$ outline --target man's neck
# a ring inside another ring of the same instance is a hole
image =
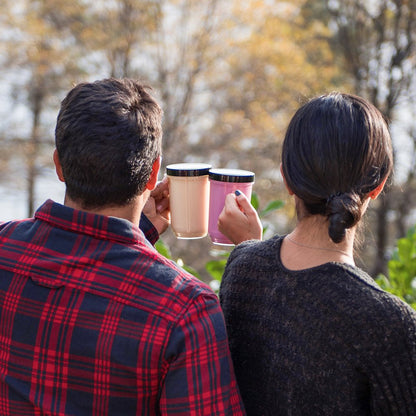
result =
[[[91,209],[86,209],[80,204],[74,201],[66,195],[65,196],[64,205],[74,209],[80,210],[99,215],[110,216],[125,219],[131,222],[137,226],[139,226],[142,210],[148,196],[146,192],[140,195],[133,199],[133,201],[126,205],[122,206],[108,206]]]

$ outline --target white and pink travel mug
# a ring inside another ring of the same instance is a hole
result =
[[[226,195],[234,192],[238,190],[245,194],[249,200],[251,199],[252,189],[254,183],[255,175],[253,172],[239,169],[211,169],[209,172],[210,192],[209,215],[209,220],[208,233],[213,243],[221,245],[234,245],[231,241],[219,231],[217,225],[219,216],[224,207]]]
[[[208,232],[209,196],[210,189],[208,176],[211,165],[200,163],[179,163],[166,166],[166,171],[169,181],[169,197],[171,217],[171,227],[177,238],[184,239],[192,239],[205,237]]]

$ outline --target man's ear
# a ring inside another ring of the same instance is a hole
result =
[[[376,199],[377,197],[382,191],[384,187],[387,180],[387,176],[375,189],[368,194],[371,199]]]
[[[64,176],[63,175],[61,163],[60,163],[58,154],[56,149],[55,148],[53,155],[53,160],[54,162],[57,175],[60,181],[65,182]]]
[[[289,194],[290,195],[294,195],[294,193],[290,188],[287,183],[286,179],[283,172],[282,163],[280,165],[280,171],[286,188]]]
[[[151,173],[148,181],[145,188],[151,191],[155,188],[157,184],[158,176],[161,164],[161,157],[159,156],[155,161],[153,164]]]

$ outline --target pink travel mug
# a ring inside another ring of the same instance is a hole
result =
[[[223,245],[234,245],[231,241],[219,231],[217,225],[219,216],[224,207],[226,195],[239,190],[245,194],[250,201],[251,197],[252,189],[255,177],[255,173],[249,171],[237,169],[210,169],[209,173],[210,187],[209,221],[208,232],[211,239],[214,244]]]

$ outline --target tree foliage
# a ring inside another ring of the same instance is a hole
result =
[[[416,227],[412,227],[408,232],[406,236],[398,240],[392,256],[388,263],[388,271],[387,276],[382,274],[378,276],[376,280],[382,288],[399,297],[416,309]]]
[[[340,57],[347,74],[354,86],[354,92],[367,98],[383,112],[387,119],[393,121],[398,118],[399,113],[405,111],[414,111],[415,72],[416,66],[416,0],[344,0],[340,1],[324,0],[329,17],[329,21],[334,28],[333,49]],[[410,212],[409,196],[390,188],[379,198],[375,218],[375,250],[373,273],[376,274],[385,271],[388,249],[397,235],[389,218],[389,212],[398,210],[400,215],[396,224],[402,232],[406,227],[405,221]],[[409,188],[414,186],[413,168],[405,172],[407,177],[404,181]],[[392,136],[396,155],[402,144],[403,137]],[[414,131],[414,127],[410,127],[410,131]]]
[[[17,75],[12,81],[12,91],[16,102],[24,103],[27,116],[23,122],[27,127],[27,135],[22,137],[9,131],[3,133],[9,135],[4,139],[10,148],[20,150],[24,162],[28,200],[28,216],[34,212],[35,184],[40,170],[39,159],[45,146],[50,150],[51,137],[45,129],[51,126],[49,110],[57,106],[56,94],[67,88],[68,77],[77,76],[80,72],[78,65],[78,56],[74,48],[68,47],[71,43],[67,33],[55,24],[54,16],[49,12],[53,6],[61,10],[56,1],[34,1],[8,2],[6,11],[8,18],[2,22],[3,30],[2,43],[6,58],[3,63],[4,67]],[[65,6],[65,2],[61,1],[63,7],[68,15],[78,9],[75,2],[69,6]]]
[[[164,164],[190,160],[209,162],[218,167],[237,167],[254,171],[256,175],[255,191],[264,203],[284,196],[279,170],[281,142],[289,119],[301,102],[314,95],[337,89],[350,90],[367,97],[382,109],[387,116],[395,119],[403,106],[414,110],[414,72],[415,0],[373,0],[368,2],[359,0],[294,0],[290,2],[274,0],[107,0],[97,2],[93,0],[4,0],[0,4],[0,64],[2,71],[0,77],[18,111],[0,122],[3,164],[0,158],[0,180],[7,181],[8,155],[18,155],[14,164],[27,180],[28,214],[32,215],[37,180],[50,157],[53,144],[53,129],[60,100],[74,83],[112,76],[141,78],[152,85],[164,108]],[[393,187],[392,196],[380,201],[378,224],[382,225],[388,213],[394,211],[398,228],[405,229],[405,223],[398,220],[409,215],[409,206],[416,192],[400,193]],[[196,257],[204,265],[211,247],[209,241],[187,244],[166,236],[175,257],[184,257],[185,264],[191,264]],[[269,217],[270,232],[283,232],[294,207],[287,203],[283,209]],[[385,259],[388,247],[382,233],[393,228],[390,221],[389,227],[379,229],[379,257]],[[411,168],[403,183],[411,189],[416,189]],[[408,123],[406,130],[408,137],[414,137],[414,124]],[[415,147],[409,152],[410,166],[415,163]]]
[[[330,31],[326,26],[302,14],[303,0],[289,2],[255,1],[233,2],[232,18],[224,23],[228,34],[222,45],[224,59],[221,63],[221,70],[212,76],[212,90],[216,92],[213,104],[208,114],[211,124],[198,144],[207,152],[211,149],[218,149],[212,156],[214,164],[223,167],[242,167],[256,172],[256,190],[264,201],[280,197],[284,192],[279,171],[280,159],[280,147],[289,119],[302,101],[316,95],[341,86],[341,72],[335,64],[334,55],[329,45]]]

